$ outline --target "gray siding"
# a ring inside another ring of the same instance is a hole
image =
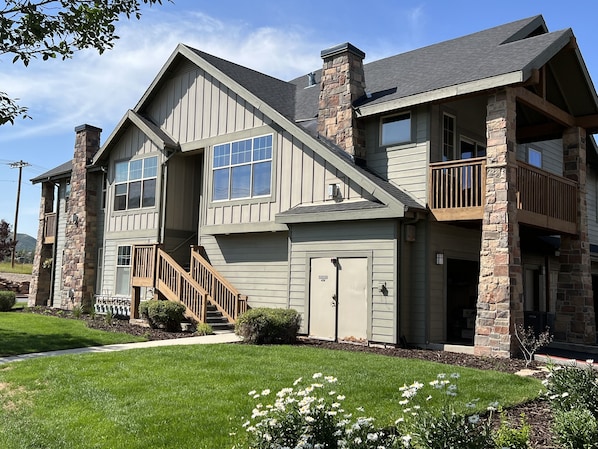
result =
[[[476,230],[436,223],[430,223],[429,233],[430,237],[429,252],[428,256],[430,261],[429,286],[429,342],[443,342],[446,337],[447,308],[446,299],[446,261],[450,258],[475,261],[479,261],[481,234]],[[445,265],[434,265],[435,252],[444,252]]]
[[[161,190],[161,165],[164,160],[164,156],[152,142],[139,130],[131,125],[123,134],[110,154],[109,183],[106,206],[108,210],[106,228],[106,233],[120,233],[142,229],[147,230],[159,228],[159,197]],[[156,190],[156,206],[123,211],[114,211],[114,164],[118,161],[126,161],[139,157],[158,156],[158,174]]]
[[[249,305],[253,308],[258,307],[271,307],[286,308],[288,304],[288,235],[285,231],[275,233],[259,233],[248,235],[201,236],[201,244],[204,248],[210,263],[242,294],[248,296]]]
[[[341,257],[348,253],[371,257],[372,265],[370,292],[372,322],[367,325],[371,332],[371,340],[377,342],[396,343],[397,314],[396,305],[397,290],[396,269],[397,254],[396,241],[396,222],[389,220],[372,221],[312,224],[292,226],[291,233],[290,279],[289,291],[290,307],[300,312],[303,317],[303,333],[308,322],[309,280],[309,257]],[[386,295],[380,292],[380,287],[384,282],[388,291]]]
[[[594,168],[588,167],[586,183],[586,195],[588,222],[588,230],[589,240],[591,244],[598,245],[598,171]]]
[[[61,303],[66,294],[66,293],[62,291],[62,273],[63,257],[66,241],[65,235],[66,225],[68,218],[68,206],[66,196],[66,181],[62,181],[59,186],[58,191],[58,227],[56,236],[55,247],[54,267],[55,271],[53,289],[53,294],[51,300],[51,305],[54,307],[61,307]]]
[[[385,147],[379,147],[380,122],[378,117],[366,123],[367,166],[382,177],[390,181],[408,193],[423,205],[427,202],[427,187],[426,183],[430,151],[429,142],[429,113],[427,109],[411,110],[415,141],[407,144]]]
[[[540,151],[542,154],[542,169],[559,176],[563,176],[563,155],[562,140],[558,139],[555,140],[540,142],[529,144],[521,144],[517,146],[517,159],[526,162],[528,162],[527,152],[530,147]]]

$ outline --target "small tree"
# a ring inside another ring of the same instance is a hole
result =
[[[527,367],[531,363],[537,350],[552,343],[553,337],[550,333],[550,329],[547,327],[545,331],[537,335],[536,334],[533,327],[530,326],[526,329],[523,325],[519,324],[515,327],[515,336],[519,344],[520,349],[524,357]]]
[[[0,222],[0,260],[3,260],[10,255],[14,244],[17,244],[10,238],[11,229],[9,224],[3,219]]]

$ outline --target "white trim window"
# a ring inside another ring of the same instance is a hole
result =
[[[216,145],[213,148],[212,168],[213,172],[213,186],[212,197],[213,201],[219,201],[269,196],[271,192],[272,168],[272,156],[273,134],[262,136]]]
[[[121,296],[130,296],[131,260],[131,245],[120,245],[117,249],[115,294]]]
[[[395,144],[408,143],[412,141],[412,135],[411,112],[400,114],[381,118],[381,134],[380,138],[381,146],[386,146]]]
[[[443,150],[442,161],[450,161],[455,159],[456,122],[456,118],[454,116],[444,113],[443,116]]]
[[[155,206],[158,157],[155,156],[128,161],[115,162],[115,185],[114,210],[117,211],[142,208]]]
[[[528,147],[528,150],[527,154],[528,158],[528,162],[529,164],[538,168],[542,168],[542,153],[541,151],[531,147]]]

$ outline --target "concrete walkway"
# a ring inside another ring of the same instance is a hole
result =
[[[4,357],[0,357],[0,365],[11,362],[27,360],[36,358],[56,356],[70,354],[98,353],[119,351],[142,348],[147,348],[169,346],[208,344],[232,343],[241,341],[240,337],[231,332],[223,332],[205,336],[190,337],[161,340],[133,343],[118,344],[78,348],[54,351],[33,353]]]

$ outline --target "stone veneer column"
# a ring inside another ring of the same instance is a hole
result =
[[[62,293],[62,308],[69,309],[76,305],[84,305],[91,300],[95,284],[97,213],[98,202],[97,193],[98,184],[94,174],[88,171],[87,166],[99,148],[101,129],[88,125],[82,125],[75,128],[76,136],[74,156],[72,163],[71,186],[71,191],[68,203],[65,246],[63,259],[62,276],[63,280]]]
[[[28,306],[32,307],[40,305],[45,306],[48,302],[50,296],[52,276],[50,268],[41,268],[44,261],[53,257],[53,245],[44,243],[45,214],[53,212],[55,191],[55,187],[53,182],[43,182],[39,215],[39,222],[35,254],[33,264],[29,295]]]
[[[578,182],[577,199],[577,216],[578,234],[574,235],[565,234],[561,236],[560,254],[559,258],[560,266],[558,278],[554,333],[555,339],[572,343],[596,344],[596,327],[594,310],[591,271],[590,248],[588,236],[588,223],[586,197],[586,131],[582,128],[570,128],[563,133],[564,166],[564,176]]]
[[[515,188],[516,174],[516,100],[512,91],[508,89],[492,94],[488,100],[486,125],[487,135],[486,195],[483,215],[480,257],[480,272],[474,347],[475,354],[479,355],[501,357],[510,357],[514,348],[512,338],[514,326],[523,320],[521,255],[519,241],[519,225],[517,221],[516,194]]]
[[[366,54],[348,42],[321,52],[323,63],[318,119],[318,134],[335,143],[356,158],[365,159],[365,132],[356,120],[353,106],[353,102],[365,95],[365,80],[363,66],[363,60]]]

